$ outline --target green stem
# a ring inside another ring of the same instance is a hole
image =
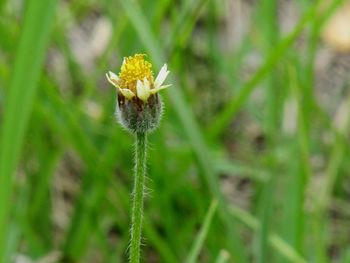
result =
[[[141,133],[136,133],[136,142],[135,165],[135,169],[134,188],[133,193],[132,216],[131,233],[130,256],[130,263],[140,263],[140,253],[141,237],[142,227],[143,207],[144,187],[146,168],[146,155],[147,133]]]

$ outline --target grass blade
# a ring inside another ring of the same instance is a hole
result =
[[[234,97],[219,115],[216,120],[210,127],[209,134],[210,138],[214,138],[218,136],[224,130],[243,104],[248,98],[257,85],[272,69],[283,55],[294,42],[300,34],[308,22],[314,19],[316,10],[317,10],[319,5],[321,1],[319,1],[314,5],[307,11],[291,33],[286,37],[275,47],[273,52],[268,56],[265,62],[258,70],[254,75],[240,90],[238,94],[234,96]]]
[[[286,242],[279,236],[277,234],[273,233],[269,233],[268,236],[268,240],[270,244],[271,245],[285,258],[289,260],[290,262],[299,263],[306,263],[307,261]],[[259,230],[261,226],[258,220],[250,214],[242,209],[238,207],[232,205],[229,209],[231,214],[240,221],[247,225],[250,228],[255,231],[259,231]]]
[[[224,263],[229,262],[227,261],[231,258],[230,257],[229,253],[225,250],[221,250],[215,262],[216,263]]]
[[[24,137],[36,92],[37,82],[46,52],[52,20],[55,8],[56,0],[40,1],[42,0],[31,0],[26,4],[27,9],[25,13],[24,25],[19,44],[9,87],[7,93],[2,129],[1,138],[0,167],[0,184],[2,188],[0,192],[0,255],[5,255],[7,230],[5,229],[10,211],[10,206],[8,206],[11,197],[13,185],[12,181],[14,177],[22,146]],[[4,262],[1,257],[0,262]]]
[[[202,247],[209,230],[213,217],[217,209],[218,204],[216,200],[213,200],[210,205],[210,206],[206,215],[202,226],[199,232],[188,256],[188,257],[185,262],[188,263],[195,263],[198,256]]]

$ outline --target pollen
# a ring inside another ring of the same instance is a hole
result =
[[[137,80],[143,80],[146,78],[153,87],[153,79],[152,64],[145,60],[145,54],[136,54],[133,56],[126,57],[121,68],[119,75],[120,80],[119,81],[119,85],[121,88],[125,88],[130,90],[136,94],[136,88]]]

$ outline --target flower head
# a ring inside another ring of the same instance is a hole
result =
[[[123,62],[119,75],[119,76],[110,71],[106,76],[109,82],[115,86],[118,90],[127,100],[138,99],[145,103],[147,103],[150,96],[155,94],[162,89],[169,87],[171,85],[162,85],[166,78],[169,73],[167,69],[167,65],[165,63],[160,71],[155,80],[154,80],[152,68],[152,64],[145,60],[145,54],[135,54],[134,56],[126,57]]]
[[[124,58],[119,75],[117,75],[110,71],[106,76],[109,82],[117,88],[118,92],[118,100],[117,115],[122,125],[133,132],[143,132],[152,130],[158,125],[162,110],[162,106],[158,92],[170,86],[171,85],[163,85],[164,82],[169,72],[165,63],[156,78],[154,79],[151,63],[145,60],[145,54],[134,54],[136,55]]]

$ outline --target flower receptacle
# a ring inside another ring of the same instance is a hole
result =
[[[162,114],[162,104],[160,95],[158,93],[150,95],[146,103],[143,101],[135,97],[131,100],[127,99],[122,93],[118,93],[117,101],[116,114],[117,118],[123,127],[133,133],[142,132],[150,132],[154,130],[158,127]]]

